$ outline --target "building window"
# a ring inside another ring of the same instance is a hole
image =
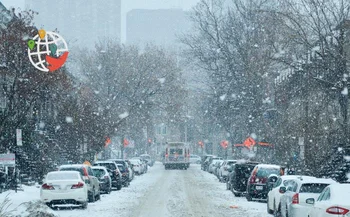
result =
[[[162,126],[162,134],[165,135],[167,134],[167,127],[166,126]]]

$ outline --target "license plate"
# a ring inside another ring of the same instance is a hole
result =
[[[263,190],[263,186],[256,186],[256,190]]]

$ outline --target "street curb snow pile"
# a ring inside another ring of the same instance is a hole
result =
[[[52,210],[47,206],[40,201],[39,200],[37,201],[32,201],[23,203],[16,209],[13,211],[17,214],[13,215],[9,215],[5,217],[59,217],[55,214],[54,214]]]

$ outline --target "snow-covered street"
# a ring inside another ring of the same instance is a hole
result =
[[[194,216],[192,217],[216,216],[220,217],[225,216],[236,216],[259,217],[269,216],[266,212],[266,203],[254,202],[247,202],[245,198],[237,198],[229,191],[225,190],[225,183],[219,183],[215,176],[201,170],[199,165],[191,165],[188,170],[165,170],[161,163],[157,163],[150,168],[148,173],[137,177],[135,179],[128,188],[124,188],[120,191],[114,191],[108,195],[102,195],[101,200],[94,203],[89,203],[87,209],[83,210],[79,208],[68,208],[51,211],[58,216],[63,217],[94,216],[109,217],[115,216],[128,217],[149,217],[154,216],[177,217]],[[12,204],[10,208],[16,208],[21,202],[39,200],[39,188],[34,187],[25,187],[24,191],[14,193],[12,190],[9,196]],[[23,212],[23,208],[19,208],[14,214],[19,214]],[[1,199],[5,197],[6,193],[0,195]]]

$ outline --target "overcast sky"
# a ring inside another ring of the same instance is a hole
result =
[[[201,0],[122,0],[122,42],[125,42],[125,23],[126,13],[131,10],[134,9],[150,9],[171,8],[181,8],[185,10],[188,10],[198,2]],[[6,8],[12,7],[24,9],[25,5],[25,0],[0,0],[4,5]],[[55,0],[58,1],[60,0]]]

